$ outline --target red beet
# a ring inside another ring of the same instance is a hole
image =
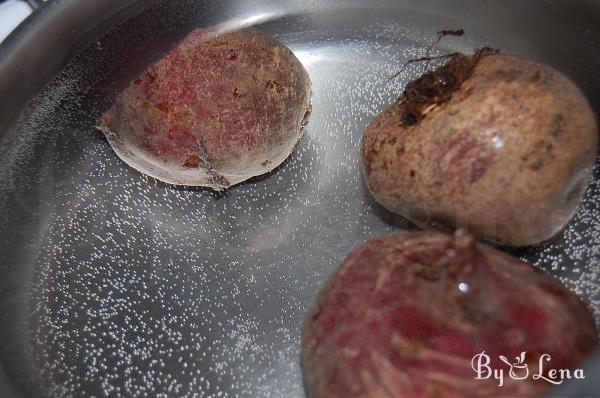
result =
[[[541,379],[533,380],[542,354],[550,354],[551,362],[544,362],[544,375],[551,369],[575,369],[597,344],[597,334],[592,317],[582,302],[552,277],[517,259],[478,243],[461,230],[453,236],[430,232],[397,234],[371,240],[352,253],[322,291],[309,312],[304,328],[302,360],[306,390],[311,398],[381,398],[441,398],[538,396],[553,385]],[[497,379],[477,380],[472,364],[473,357],[484,352],[491,358],[490,369],[504,369],[503,387]],[[509,367],[499,359],[502,354],[511,364],[525,351],[524,362],[513,369],[519,377],[528,365],[529,378],[517,381],[509,376]]]
[[[310,81],[306,70],[289,49],[275,39],[252,28],[216,35],[211,31],[199,29],[192,32],[167,55],[150,67],[121,93],[110,108],[99,120],[99,128],[104,132],[117,155],[138,171],[172,184],[209,187],[223,189],[258,175],[271,171],[288,157],[300,138],[310,110]]]
[[[364,132],[361,144],[363,173],[367,185],[375,200],[389,210],[405,217],[421,227],[462,227],[483,238],[511,246],[528,246],[547,240],[561,230],[574,215],[588,185],[597,156],[598,128],[593,110],[583,94],[567,77],[551,67],[513,55],[499,54],[494,50],[484,47],[473,55],[452,54],[446,64],[408,83],[401,97],[374,119]]]

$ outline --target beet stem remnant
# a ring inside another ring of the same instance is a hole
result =
[[[197,140],[198,146],[198,154],[201,161],[205,164],[207,168],[207,172],[211,180],[214,185],[214,189],[218,191],[223,191],[230,187],[230,182],[223,176],[217,173],[211,162],[209,158],[208,150],[204,141],[201,137]]]
[[[432,49],[434,45],[440,42],[444,37],[449,36],[460,36],[464,35],[464,30],[462,29],[459,29],[455,30],[446,30],[438,31],[437,34],[437,38],[432,44],[428,46],[426,56],[429,56]],[[430,60],[426,60],[426,69],[429,69],[430,64]]]
[[[498,49],[485,47],[475,51],[472,56],[456,53],[434,57],[427,57],[409,61],[418,62],[428,58],[432,59],[449,58],[448,62],[436,69],[425,73],[418,78],[408,83],[402,94],[397,101],[402,109],[404,126],[410,126],[419,123],[431,109],[433,105],[439,105],[449,100],[454,92],[459,89],[463,82],[470,77],[475,67],[482,58],[486,56],[499,53]]]
[[[449,36],[457,36],[455,37],[463,36],[465,32],[464,29],[460,28],[462,29],[452,30],[444,30],[437,32],[437,38],[432,45],[434,45],[440,42],[444,37]]]
[[[414,63],[433,60],[440,59],[445,59],[450,58],[454,56],[461,55],[460,53],[456,52],[452,53],[438,56],[427,56],[415,59],[412,59],[408,61],[403,65],[402,69],[391,77],[390,80],[393,80],[406,70],[407,66]]]
[[[446,30],[438,31],[436,35],[437,37],[435,41],[427,47],[427,51],[426,56],[416,59],[410,60],[404,64],[402,69],[389,79],[392,80],[401,74],[406,68],[409,65],[416,62],[428,61],[438,59],[448,58],[458,53],[454,53],[442,56],[430,57],[430,53],[433,46],[441,41],[444,37],[449,36],[461,36],[465,33],[462,28],[455,30]],[[426,66],[428,68],[429,66],[429,62]]]

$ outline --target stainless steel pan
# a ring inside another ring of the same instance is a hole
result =
[[[0,48],[0,391],[0,396],[118,396],[303,397],[298,355],[300,330],[305,311],[319,288],[350,250],[369,238],[413,226],[379,208],[367,194],[359,174],[357,144],[368,121],[399,94],[404,84],[421,71],[416,66],[393,82],[388,80],[406,60],[422,55],[439,29],[464,28],[468,34],[461,38],[449,38],[435,47],[437,53],[489,45],[549,63],[573,78],[585,91],[597,111],[600,105],[600,1],[473,1],[411,0],[217,1],[53,0],[41,7]],[[150,61],[157,58],[194,27],[221,25],[224,29],[254,24],[290,46],[307,67],[314,83],[314,112],[302,142],[290,159],[274,173],[217,195],[208,190],[175,188],[146,178],[122,163],[93,125],[116,93]],[[600,174],[598,169],[579,213],[563,233],[543,245],[511,252],[558,276],[585,300],[600,321]],[[557,396],[599,396],[600,358],[591,358],[586,368],[586,380],[564,386]]]

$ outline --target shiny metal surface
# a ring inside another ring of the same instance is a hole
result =
[[[117,396],[304,397],[299,362],[299,338],[305,310],[321,286],[350,250],[369,238],[413,226],[377,206],[368,195],[359,172],[358,143],[366,123],[398,95],[406,82],[420,73],[423,65],[411,67],[396,80],[388,81],[406,60],[423,55],[439,29],[465,28],[465,37],[444,39],[433,52],[466,51],[488,44],[551,64],[571,76],[585,91],[596,110],[600,109],[600,27],[596,22],[600,7],[596,1],[379,1],[250,1],[205,1],[119,2],[120,7],[108,12],[111,1],[93,2],[103,17],[81,8],[73,13],[79,2],[56,1],[45,5],[35,14],[36,24],[22,27],[0,51],[0,263],[0,392],[5,396]],[[208,190],[171,187],[142,176],[119,160],[93,125],[114,95],[135,75],[194,27],[218,25],[228,29],[253,24],[287,44],[307,67],[314,85],[313,113],[303,139],[294,154],[276,171],[218,195]],[[580,211],[564,232],[543,245],[511,252],[558,276],[584,299],[600,321],[600,172],[598,168]],[[597,396],[598,360],[591,361],[586,380],[567,387],[559,396]],[[32,50],[35,30],[56,33],[42,37],[46,47],[35,55],[49,67],[29,82],[24,73],[35,66],[25,55]],[[74,59],[74,50],[93,39]],[[75,37],[60,35],[72,31]]]

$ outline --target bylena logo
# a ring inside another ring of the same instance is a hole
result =
[[[523,380],[530,377],[534,380],[542,380],[555,385],[561,385],[565,380],[576,379],[586,379],[582,369],[577,369],[573,371],[566,369],[555,369],[548,366],[552,356],[545,354],[541,355],[537,364],[537,369],[530,369],[525,360],[527,353],[523,352],[515,358],[514,363],[501,354],[498,358],[509,367],[507,376],[504,368],[492,368],[490,356],[483,351],[483,352],[474,356],[471,362],[472,367],[476,375],[475,380],[493,379],[497,380],[500,387],[504,385],[505,376],[515,380]]]

